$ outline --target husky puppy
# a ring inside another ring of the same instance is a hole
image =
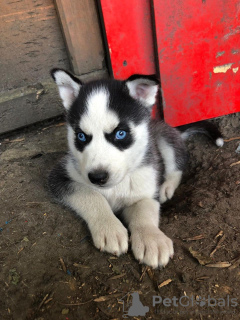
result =
[[[77,78],[68,72],[61,69],[54,69],[51,74],[58,87],[60,96],[66,111],[69,151],[67,155],[58,163],[49,176],[49,189],[56,199],[73,210],[87,222],[95,246],[99,249],[118,256],[128,251],[129,234],[126,228],[114,213],[121,211],[125,222],[131,234],[131,246],[135,258],[141,262],[154,268],[167,265],[174,252],[172,240],[165,235],[159,228],[160,204],[171,198],[180,182],[187,158],[187,152],[179,131],[163,122],[150,119],[152,107],[155,103],[159,85],[158,81],[152,76],[133,75],[127,81],[107,80],[101,80],[84,84]],[[214,140],[223,143],[218,133]]]

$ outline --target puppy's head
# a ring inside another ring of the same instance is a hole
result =
[[[52,69],[52,76],[58,87],[60,96],[67,113],[68,133],[68,141],[70,150],[75,158],[80,173],[87,184],[99,187],[112,187],[121,182],[126,175],[140,165],[143,160],[147,150],[148,136],[148,124],[152,107],[155,102],[158,89],[158,81],[152,76],[146,76],[134,75],[125,81],[109,80],[101,80],[84,84],[77,78],[68,72],[61,69]]]

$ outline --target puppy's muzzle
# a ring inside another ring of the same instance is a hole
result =
[[[92,183],[100,186],[105,184],[108,180],[109,179],[109,175],[107,171],[91,171],[93,172],[89,172],[88,177],[91,182]]]

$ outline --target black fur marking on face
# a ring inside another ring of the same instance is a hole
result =
[[[137,125],[146,120],[150,118],[150,111],[145,107],[137,100],[133,98],[129,95],[129,91],[125,83],[120,81],[111,81],[107,87],[110,94],[109,103],[109,109],[115,112],[119,118],[121,122],[128,122],[130,121]]]
[[[114,130],[113,132],[109,133],[105,133],[105,136],[106,140],[112,144],[120,150],[124,150],[127,149],[133,144],[134,140],[129,127],[125,124],[124,123],[120,123]],[[116,135],[117,131],[124,131],[127,133],[125,138],[123,139],[116,139]]]
[[[77,129],[75,132],[75,147],[76,147],[78,151],[83,152],[86,146],[90,143],[92,139],[92,135],[88,135],[84,133],[81,129]],[[83,133],[85,135],[86,141],[83,141],[79,140],[78,135],[79,133]]]

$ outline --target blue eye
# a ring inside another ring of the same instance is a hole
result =
[[[84,133],[80,132],[79,134],[78,132],[78,139],[83,142],[85,142],[86,141],[86,137]]]
[[[123,130],[120,130],[116,132],[115,138],[118,140],[122,140],[126,137],[127,133],[127,132]]]

